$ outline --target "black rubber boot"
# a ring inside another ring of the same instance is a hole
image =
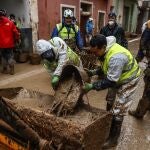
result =
[[[6,74],[8,74],[9,73],[7,69],[7,67],[3,67],[1,73]]]
[[[120,119],[113,118],[110,130],[109,137],[108,138],[104,144],[102,148],[103,149],[107,149],[113,147],[115,147],[118,143],[118,139],[120,135],[122,123],[123,121],[123,117],[119,118]]]
[[[137,107],[135,111],[130,111],[129,109],[129,114],[139,119],[142,119],[146,113],[149,108],[150,105],[150,101],[146,98],[142,98],[139,102]]]
[[[14,73],[14,65],[10,65],[10,73],[9,71],[10,75],[14,75],[15,71]]]
[[[111,104],[107,102],[106,109],[108,111],[110,111],[112,108],[113,104]]]

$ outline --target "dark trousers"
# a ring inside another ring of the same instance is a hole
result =
[[[10,66],[14,65],[15,61],[14,60],[13,48],[3,48],[5,49],[0,49],[1,53],[1,59],[2,65],[3,67],[7,67],[9,64]]]

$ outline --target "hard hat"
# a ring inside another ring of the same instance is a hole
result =
[[[116,19],[117,16],[115,12],[110,12],[108,15],[108,17],[115,17]]]
[[[0,9],[0,16],[6,16],[7,14],[6,10],[4,9]]]
[[[89,18],[90,21],[93,21],[93,18]]]
[[[50,41],[54,46],[55,47],[59,49],[66,50],[67,50],[67,44],[64,42],[66,41],[64,41],[59,37],[55,37],[50,40]]]
[[[38,40],[36,44],[36,50],[39,55],[41,55],[45,52],[51,49],[53,49],[53,47],[51,43],[45,40],[41,39],[42,40]]]
[[[67,8],[64,12],[64,17],[73,17],[73,13],[72,10],[68,9]]]

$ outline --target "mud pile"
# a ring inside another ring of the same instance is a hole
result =
[[[0,103],[0,108],[4,111],[0,114],[4,118],[6,122],[12,126],[15,129],[22,135],[21,130],[18,130],[18,127],[11,117],[13,115],[7,114],[8,110],[11,114],[16,115],[28,126],[42,138],[52,143],[55,149],[70,150],[77,150],[82,149],[89,150],[93,149],[95,150],[99,150],[103,144],[108,134],[110,126],[112,116],[104,110],[97,109],[83,104],[76,108],[76,111],[72,114],[68,115],[64,117],[58,117],[54,114],[50,114],[47,110],[52,107],[54,100],[54,96],[46,95],[42,93],[30,90],[24,89],[17,89],[6,89],[0,90],[0,96],[6,95],[5,97],[10,99],[2,99],[5,105],[1,108],[3,103]],[[11,97],[9,94],[12,94],[12,99]]]
[[[50,108],[51,107],[54,100],[54,97],[50,95],[40,93],[40,92],[29,90],[22,88],[16,95],[12,100],[16,105],[20,107],[22,106],[27,108],[34,109],[40,111],[47,112]]]

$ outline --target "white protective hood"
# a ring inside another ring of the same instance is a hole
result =
[[[41,39],[42,40],[38,40],[36,44],[36,50],[39,55],[40,55],[48,50],[52,48],[54,49],[53,45],[49,42],[45,40]]]
[[[106,53],[116,42],[116,38],[113,36],[108,36],[109,37],[106,37],[107,42]]]
[[[64,42],[66,41],[64,41],[59,37],[55,37],[51,39],[50,42],[54,47],[54,52],[57,58],[59,54],[63,54],[67,52],[67,48],[68,48],[67,44]]]

